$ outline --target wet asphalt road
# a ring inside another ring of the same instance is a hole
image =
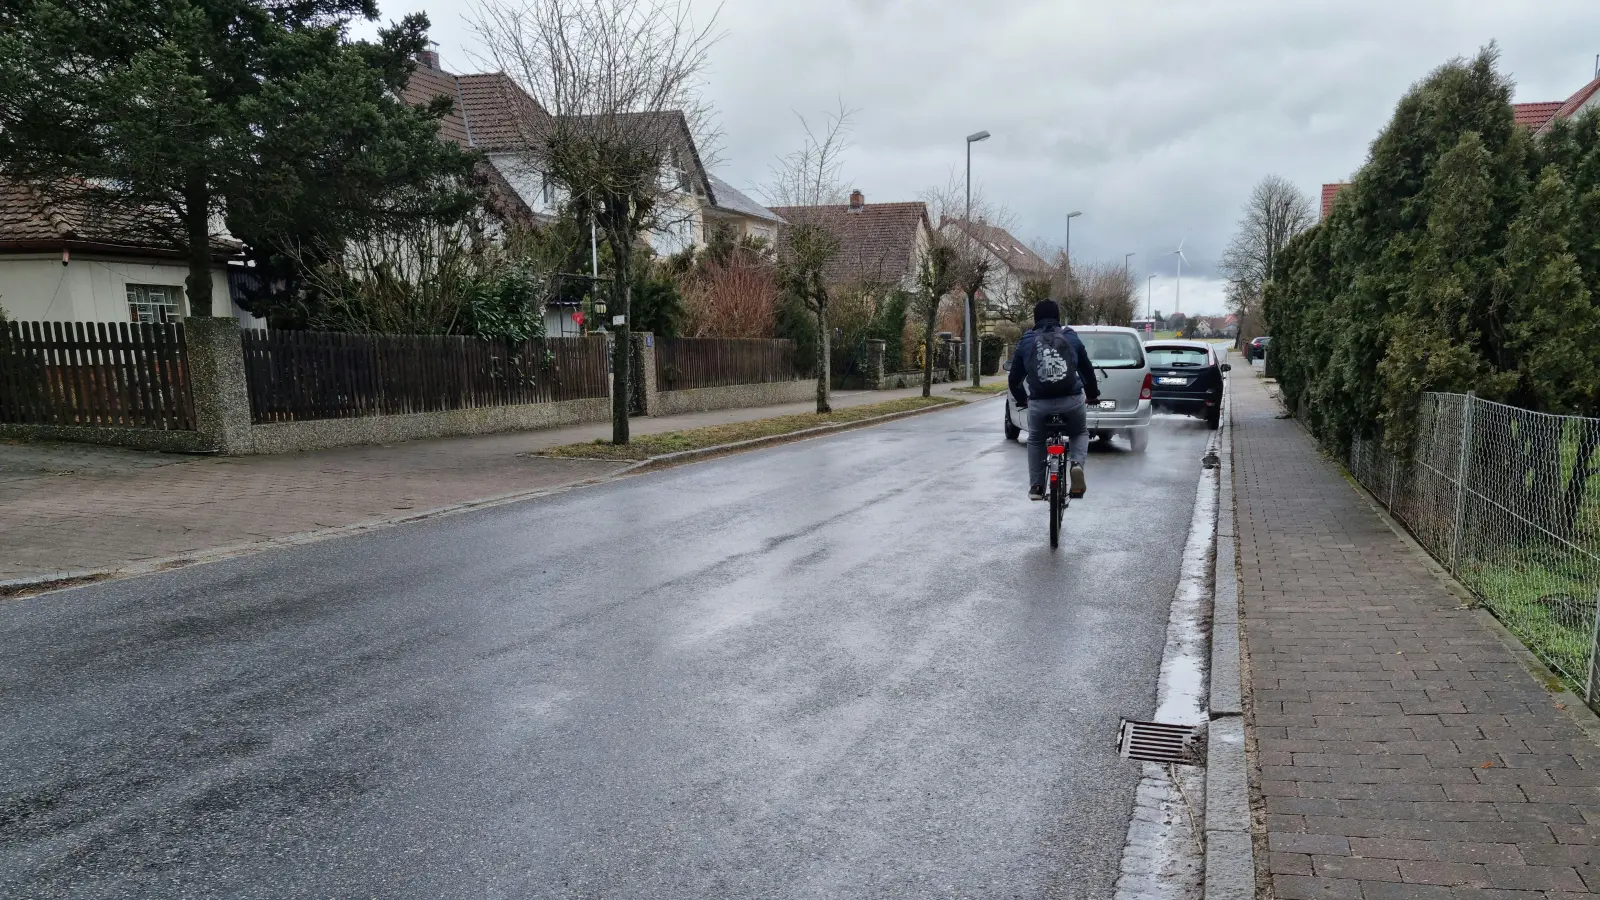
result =
[[[1117,717],[1151,712],[1166,622],[1207,434],[1198,420],[1159,417],[1147,455],[1099,446],[1089,465],[1090,496],[1068,509],[1063,550],[1048,550],[1044,506],[1024,499],[1023,446],[1002,441],[998,401],[370,534],[0,605],[0,897],[1108,897],[1116,876],[1139,769],[1114,757]]]

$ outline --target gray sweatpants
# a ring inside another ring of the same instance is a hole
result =
[[[1030,398],[1027,408],[1028,416],[1028,457],[1030,486],[1043,485],[1045,481],[1045,435],[1043,423],[1050,416],[1061,415],[1066,423],[1066,432],[1069,436],[1068,457],[1070,461],[1081,465],[1086,462],[1089,439],[1084,395],[1080,393],[1072,397],[1062,398]]]

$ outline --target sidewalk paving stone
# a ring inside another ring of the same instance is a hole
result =
[[[1262,380],[1245,369],[1233,378],[1232,429],[1240,595],[1251,691],[1248,719],[1256,740],[1256,787],[1264,801],[1267,862],[1274,897],[1287,898],[1555,898],[1600,893],[1600,746],[1506,646],[1436,578],[1417,549],[1394,533],[1295,421],[1284,419]]]

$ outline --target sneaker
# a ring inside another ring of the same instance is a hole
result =
[[[1083,466],[1075,463],[1070,466],[1070,484],[1069,497],[1073,499],[1083,498],[1087,492]]]
[[[1043,485],[1034,485],[1030,487],[1028,494],[1030,500],[1035,501],[1042,501],[1046,499],[1045,491]]]

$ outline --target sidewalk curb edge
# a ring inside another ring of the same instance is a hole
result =
[[[1241,643],[1238,595],[1235,513],[1232,470],[1232,386],[1229,380],[1224,400],[1226,410],[1216,447],[1219,463],[1217,518],[1213,560],[1213,600],[1206,779],[1204,895],[1208,900],[1255,900],[1257,893],[1256,866],[1246,750],[1241,665]]]

